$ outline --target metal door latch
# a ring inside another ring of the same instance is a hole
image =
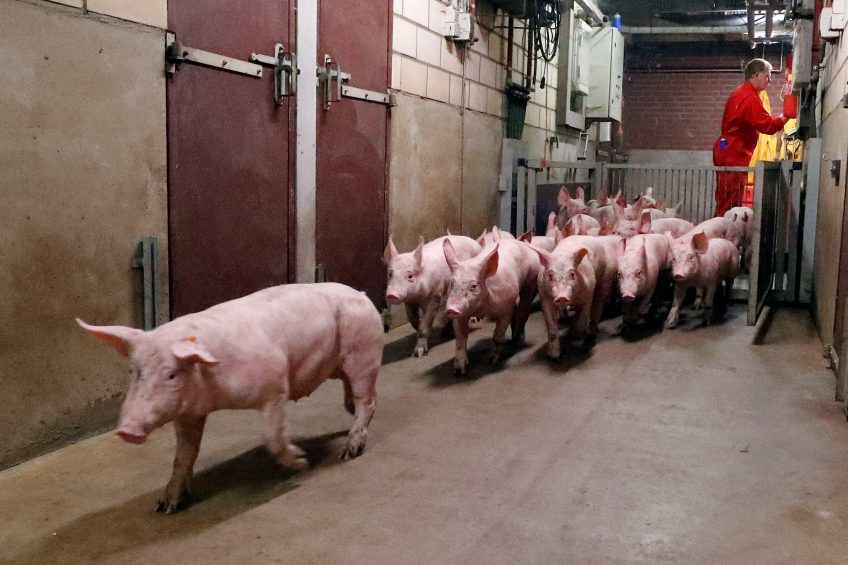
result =
[[[282,43],[276,43],[273,56],[262,55],[255,53],[251,53],[250,60],[274,69],[274,98],[276,106],[282,105],[284,98],[295,95],[296,91],[296,77],[299,72],[296,61],[296,56],[294,53],[286,52]]]
[[[317,75],[321,84],[324,110],[329,110],[334,102],[338,101],[343,97],[351,98],[393,106],[397,103],[393,94],[367,90],[354,87],[348,85],[351,75],[342,71],[338,62],[332,60],[330,55],[324,54],[324,66],[317,67]]]

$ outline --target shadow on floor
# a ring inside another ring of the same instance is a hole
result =
[[[417,342],[417,333],[412,333],[385,345],[383,353],[382,365],[385,365],[411,358],[412,354]],[[451,341],[454,339],[452,328],[449,326],[442,330],[432,330],[428,342],[430,350],[438,346]],[[470,334],[480,328],[470,327]]]
[[[466,376],[455,374],[453,362],[453,356],[448,360],[431,368],[422,375],[431,379],[430,388],[441,388],[461,384],[467,384],[498,373],[506,369],[506,364],[509,359],[522,351],[535,345],[524,342],[516,345],[509,340],[505,343],[500,360],[494,366],[489,360],[493,346],[492,339],[482,339],[467,349],[469,359]]]
[[[310,472],[298,473],[284,469],[260,446],[195,475],[192,484],[194,504],[175,514],[167,515],[153,511],[161,490],[144,493],[122,503],[81,517],[57,530],[49,539],[36,541],[26,553],[16,556],[14,563],[82,563],[105,558],[152,544],[159,544],[192,536],[299,488],[294,478]],[[310,438],[298,438],[295,442],[306,451],[311,468],[331,466],[340,463],[335,439],[347,435],[345,430]],[[167,478],[171,468],[163,469],[163,479]]]

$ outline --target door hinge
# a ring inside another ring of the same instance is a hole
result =
[[[383,104],[391,107],[396,106],[396,99],[394,94],[388,92],[384,93],[353,87],[346,84],[351,79],[351,75],[342,71],[338,62],[333,60],[330,55],[324,54],[324,66],[317,67],[317,74],[321,87],[324,110],[330,110],[333,103],[344,97]]]
[[[174,74],[178,65],[185,62],[215,68],[258,78],[262,77],[262,67],[256,64],[186,46],[178,41],[173,33],[166,33],[166,73]]]

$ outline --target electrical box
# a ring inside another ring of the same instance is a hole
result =
[[[592,29],[584,20],[575,20],[573,35],[571,66],[572,70],[571,77],[571,83],[572,89],[581,95],[585,96],[589,94],[590,86],[589,82],[590,76],[590,66]]]
[[[799,95],[802,91],[810,86],[812,70],[811,68],[813,27],[813,23],[811,20],[799,19],[794,22],[793,43],[792,82],[792,94]]]
[[[590,44],[590,54],[591,62],[589,76],[589,93],[586,110],[586,118],[598,121],[621,121],[622,113],[623,66],[624,58],[624,39],[619,30],[613,27],[603,27],[593,29]]]

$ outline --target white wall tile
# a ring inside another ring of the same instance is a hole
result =
[[[427,66],[413,59],[403,58],[401,66],[401,90],[422,96],[426,96],[427,88]]]
[[[143,1],[133,0],[88,0],[87,6],[90,11],[107,15],[164,29],[167,28],[167,9],[166,0],[147,0]]]
[[[396,14],[402,15],[403,11],[403,0],[393,0],[393,12]]]
[[[440,60],[442,68],[454,74],[461,74],[462,70],[462,66],[459,49],[450,41],[443,41],[441,45],[441,56]]]
[[[439,34],[441,34],[443,30],[443,26],[445,19],[445,11],[446,5],[438,0],[429,0],[430,4],[429,9],[429,23],[428,25],[429,29]]]
[[[473,82],[468,82],[470,90],[466,106],[476,111],[485,112],[487,105],[487,88],[479,83]]]
[[[450,75],[450,103],[457,106],[461,106],[462,102],[462,81],[461,77],[454,75]]]
[[[506,60],[506,56],[504,46],[506,42],[505,39],[498,35],[491,34],[489,38],[487,55],[493,60],[498,61],[502,64],[505,64]]]
[[[420,60],[432,65],[439,66],[441,57],[441,44],[446,41],[440,36],[433,33],[425,29],[417,29],[417,58]]]
[[[476,41],[472,43],[471,48],[474,51],[482,55],[487,56],[488,52],[489,40],[491,32],[488,30],[477,27],[476,32],[477,36]]]
[[[503,106],[505,102],[505,96],[502,91],[491,89],[487,89],[487,95],[486,112],[495,116],[502,117],[504,113]]]
[[[487,58],[480,58],[480,82],[490,87],[495,88],[500,86],[497,82],[497,64],[493,61]]]
[[[451,75],[447,72],[432,68],[429,68],[427,72],[427,97],[444,102],[450,102],[450,81]]]
[[[546,106],[549,108],[556,108],[556,103],[557,89],[549,86],[545,88],[546,92]]]
[[[395,15],[393,23],[393,50],[412,57],[416,57],[417,32],[418,28],[413,24]]]
[[[465,55],[465,77],[468,79],[478,81],[480,74],[480,56],[476,53],[472,51],[466,50]]]
[[[429,25],[429,8],[430,4],[429,0],[404,0],[403,5],[403,15],[413,21],[425,27]]]
[[[395,89],[400,89],[400,75],[401,71],[402,57],[397,54],[392,54],[392,68],[391,87]]]

